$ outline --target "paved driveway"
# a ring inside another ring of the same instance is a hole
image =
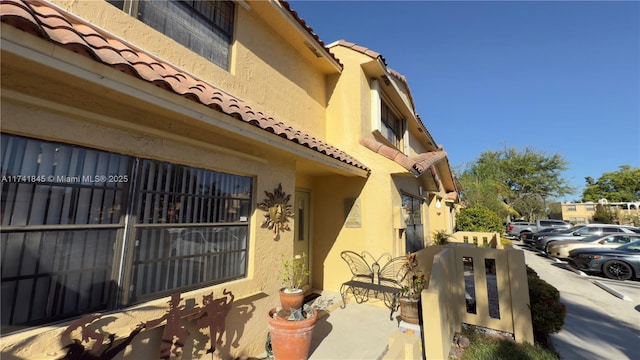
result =
[[[558,262],[523,247],[526,263],[537,272],[540,277],[558,289],[561,294],[561,300],[567,307],[567,315],[563,329],[557,334],[552,334],[552,342],[563,359],[569,360],[600,359],[622,360],[627,359],[640,360],[640,281],[614,281],[599,277],[582,276],[572,270],[564,263]],[[611,288],[624,295],[627,300],[617,297],[594,283],[595,279],[607,288]]]

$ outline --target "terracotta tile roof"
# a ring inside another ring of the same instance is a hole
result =
[[[361,138],[359,143],[374,152],[384,156],[394,161],[402,166],[410,172],[416,177],[421,176],[426,170],[431,168],[432,175],[438,184],[437,174],[433,168],[435,164],[446,158],[447,154],[442,150],[422,153],[410,158],[398,150],[383,144],[371,138]]]
[[[313,30],[311,27],[306,24],[306,21],[301,18],[295,10],[293,10],[288,2],[283,0],[279,1],[287,11],[289,11],[296,20],[318,43],[342,68],[344,66],[340,61],[329,49],[325,44]]]
[[[370,171],[367,167],[346,153],[302,131],[287,125],[257,110],[242,100],[233,96],[214,86],[198,79],[120,40],[88,23],[79,22],[73,17],[44,1],[2,0],[0,4],[0,21],[44,39],[142,80],[238,119],[340,161],[363,170]]]
[[[331,47],[338,46],[342,46],[353,50],[361,53],[370,57],[374,59],[380,58],[385,66],[387,65],[384,57],[379,53],[362,46],[360,46],[354,43],[341,39],[332,44],[331,43]]]
[[[447,193],[446,192],[445,198],[446,200],[450,200],[454,201],[458,199],[458,193],[456,191],[452,191]]]
[[[395,70],[387,66],[386,59],[379,53],[372,50],[356,44],[343,40],[339,40],[331,45],[333,46],[341,46],[346,47],[375,59],[380,58],[390,75],[392,76],[402,83],[407,90],[408,96],[412,107],[415,112],[415,105],[406,77]]]

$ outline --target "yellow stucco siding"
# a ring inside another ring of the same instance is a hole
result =
[[[373,60],[369,57],[340,47],[334,47],[330,50],[343,62],[344,68],[331,93],[327,108],[327,139],[338,146],[348,152],[367,150],[358,143],[358,139],[364,135],[371,134],[371,93],[369,80],[361,67],[362,62]]]
[[[310,150],[190,100],[177,95],[3,23],[3,44],[19,44],[2,54],[2,132],[51,141],[66,143],[128,155],[253,177],[254,189],[248,240],[247,278],[182,293],[183,300],[202,305],[202,296],[212,293],[219,298],[224,289],[234,292],[236,305],[226,319],[227,336],[239,336],[237,349],[228,341],[216,351],[224,357],[257,356],[263,353],[267,329],[265,314],[278,303],[277,293],[280,286],[274,262],[278,254],[293,254],[293,231],[281,231],[279,241],[274,241],[272,232],[261,227],[265,215],[256,205],[265,199],[264,191],[272,192],[280,183],[286,194],[293,194],[297,187],[314,189],[320,182],[308,174],[298,173],[299,165],[291,154]],[[120,37],[237,96],[269,115],[303,129],[317,138],[324,138],[324,109],[326,101],[325,74],[306,61],[262,20],[242,7],[238,7],[232,71],[228,72],[206,61],[103,1],[55,1],[58,5]],[[61,337],[69,321],[38,327],[3,336],[1,353],[26,359],[63,357],[65,353]],[[167,296],[122,309],[110,309],[108,324],[100,330],[117,335],[118,340],[130,332],[137,324],[160,318],[167,312]],[[147,344],[137,343],[125,351],[128,358],[148,359],[157,355],[160,347],[161,328],[144,332]],[[336,236],[342,224],[340,216],[332,219],[316,243]],[[344,177],[336,176],[331,183],[333,189],[342,187],[351,194],[357,192],[339,180]],[[342,204],[343,193],[332,196],[331,213],[337,215],[336,204]],[[193,346],[190,342],[184,350],[189,354]],[[318,164],[305,158],[308,167]],[[353,182],[362,183],[363,179],[354,177]],[[314,161],[321,162],[324,155],[319,155]],[[296,223],[293,218],[290,223],[292,230]]]
[[[261,356],[268,327],[264,315],[278,303],[277,257],[281,254],[293,254],[297,217],[288,220],[291,231],[283,231],[275,242],[272,232],[262,227],[265,214],[256,206],[280,184],[295,212],[294,194],[297,189],[309,194],[311,287],[335,292],[352,275],[339,253],[344,250],[367,251],[376,257],[386,254],[400,257],[406,250],[400,219],[403,193],[418,197],[422,185],[425,201],[421,206],[426,240],[435,227],[446,227],[445,205],[438,215],[433,194],[427,193],[434,181],[428,171],[417,179],[397,162],[360,145],[359,138],[380,137],[372,133],[372,78],[380,78],[383,65],[369,56],[341,47],[331,49],[344,65],[342,72],[325,59],[309,58],[308,49],[299,39],[312,36],[274,2],[237,3],[230,71],[220,68],[104,1],[71,1],[53,0],[55,4],[159,57],[177,68],[232,94],[257,110],[295,127],[344,151],[366,166],[355,171],[337,167],[336,159],[237,119],[119,70],[3,23],[3,43],[2,60],[2,132],[83,146],[133,156],[252,177],[254,181],[248,240],[248,269],[246,278],[183,293],[183,299],[201,304],[202,296],[212,292],[218,297],[225,288],[234,292],[236,304],[226,319],[227,336],[240,335],[237,348],[225,340],[221,357]],[[39,327],[3,337],[2,352],[28,358],[45,352],[47,358],[62,358],[60,335],[69,322]],[[158,318],[167,311],[167,296],[121,309],[111,309],[114,320],[103,331],[125,335],[138,323]],[[127,350],[130,358],[148,358],[159,350],[160,329],[144,331],[149,342]],[[409,156],[427,151],[423,134],[411,133],[409,140]],[[391,97],[408,117],[406,89],[399,87],[400,93]]]
[[[264,195],[258,189],[272,189],[280,183],[288,194],[294,190],[295,165],[292,161],[282,158],[253,159],[239,154],[235,156],[228,152],[219,152],[205,144],[199,146],[169,134],[155,136],[150,132],[126,131],[107,126],[87,122],[70,114],[4,100],[2,104],[2,131],[46,139],[77,144],[79,139],[95,148],[169,161],[209,169],[223,169],[227,172],[255,177],[255,201],[263,201]],[[260,227],[264,213],[254,207],[250,221],[248,274],[244,279],[183,293],[184,302],[192,299],[197,303],[201,303],[203,295],[213,292],[216,297],[221,296],[223,288],[232,291],[238,302],[246,298],[254,305],[256,314],[264,314],[277,304],[277,298],[268,296],[276,293],[280,286],[273,272],[257,270],[272,268],[275,254],[292,254],[293,232],[282,232],[280,241],[273,241],[272,233]],[[3,353],[22,354],[28,358],[34,358],[35,354],[47,354],[47,358],[59,358],[65,354],[59,343],[63,325],[46,327],[3,337]],[[110,314],[114,321],[102,329],[110,333],[127,334],[133,325],[160,317],[166,312],[166,297]],[[262,316],[255,316],[249,319],[233,312],[227,318],[227,322],[242,330],[243,337],[239,340],[244,354],[261,354],[265,334]],[[151,348],[134,347],[128,354],[134,358],[145,358],[159,349],[159,345]],[[29,339],[29,346],[22,346],[22,339]]]
[[[175,66],[252,104],[255,109],[300,128],[320,139],[325,139],[325,130],[326,82],[324,73],[302,58],[298,50],[290,45],[256,14],[257,11],[274,11],[269,3],[252,5],[249,10],[237,4],[230,72],[201,57],[175,41],[104,1],[82,1],[52,0],[56,5],[145,50],[152,53]]]

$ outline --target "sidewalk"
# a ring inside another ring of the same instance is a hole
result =
[[[366,303],[359,304],[349,301],[344,309],[340,308],[342,301],[338,293],[323,292],[322,296],[313,301],[313,306],[320,309],[319,314],[313,333],[309,360],[371,360],[380,359],[386,352],[390,335],[398,330],[398,323],[395,319],[396,313],[394,315],[394,321],[389,319],[390,310],[385,307],[377,306]]]
[[[567,307],[567,313],[562,331],[551,335],[551,341],[562,360],[605,359],[619,360],[632,359],[639,359],[640,345],[638,345],[640,316],[638,313],[637,302],[627,301],[610,294],[601,288],[593,284],[590,280],[560,266],[551,259],[544,257],[533,251],[524,249],[526,263],[537,272],[540,277],[558,289],[560,293],[561,300]]]

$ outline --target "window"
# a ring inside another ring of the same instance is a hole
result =
[[[402,203],[406,226],[405,232],[406,248],[406,252],[414,252],[424,248],[424,234],[421,211],[422,201],[421,199],[404,194],[402,194]]]
[[[235,6],[232,1],[215,1],[195,0],[181,1],[173,0],[169,1],[161,0],[138,0],[136,17],[146,24],[159,31],[212,62],[225,69],[229,69],[229,54],[233,36]],[[125,9],[127,1],[108,0],[111,4],[121,9]]]
[[[543,220],[541,220],[540,223],[541,226],[546,227],[555,227],[565,225],[567,224],[561,221]]]
[[[403,125],[403,121],[391,108],[384,100],[381,103],[381,122],[382,124],[381,133],[387,141],[388,141],[398,149],[401,149],[402,141],[404,133]]]
[[[594,205],[592,204],[587,204],[589,205],[585,205],[585,210],[588,211],[594,211],[595,209]]]
[[[139,181],[141,185],[137,195],[135,235],[136,243],[132,268],[132,300],[165,291],[188,288],[195,284],[222,282],[243,277],[246,271],[248,219],[250,214],[251,178],[243,177],[148,160],[141,160]]]
[[[567,211],[576,211],[576,205],[568,205],[567,207]]]
[[[0,238],[2,302],[0,315],[3,334],[26,327],[68,318],[90,312],[112,309],[118,304],[126,304],[163,295],[170,291],[185,290],[244,277],[247,269],[248,231],[252,200],[252,178],[105,152],[81,147],[1,134],[1,182],[0,221],[2,228]],[[120,268],[126,269],[122,275],[117,275]]]

